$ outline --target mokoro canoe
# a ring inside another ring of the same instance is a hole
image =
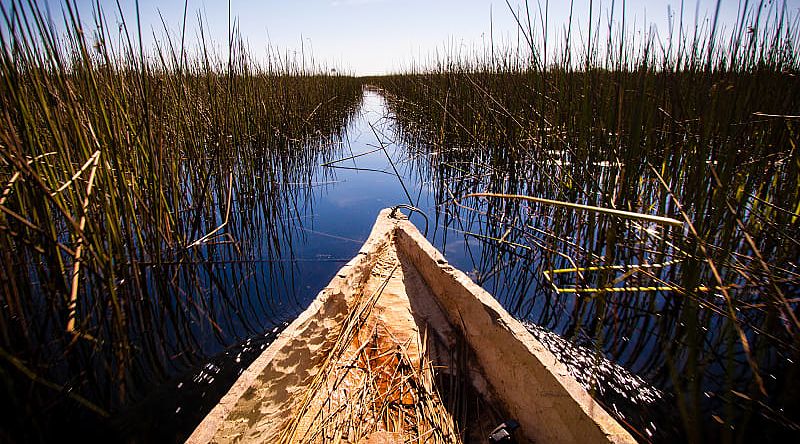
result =
[[[447,262],[403,214],[386,209],[380,213],[369,237],[355,258],[345,265],[303,313],[246,369],[228,392],[190,436],[187,442],[348,443],[489,442],[488,436],[505,422],[517,442],[562,443],[631,443],[636,441],[569,375],[565,367],[487,292]]]

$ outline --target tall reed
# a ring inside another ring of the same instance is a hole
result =
[[[7,411],[2,420],[4,433],[17,440],[46,440],[74,417],[108,416],[157,382],[208,353],[283,319],[297,307],[294,300],[277,298],[275,285],[290,285],[291,271],[282,269],[281,258],[295,233],[298,211],[313,179],[312,168],[337,153],[343,128],[361,101],[361,80],[329,72],[322,66],[307,66],[273,51],[266,64],[254,61],[234,28],[225,55],[212,53],[200,21],[200,49],[194,52],[171,39],[167,29],[152,50],[143,49],[139,24],[122,21],[118,33],[98,10],[93,23],[82,21],[75,2],[63,2],[64,20],[58,27],[38,2],[13,1],[2,4],[3,29],[0,34],[0,203],[0,396]]]
[[[607,42],[592,36],[576,47],[569,32],[561,42],[546,42],[547,14],[519,18],[526,48],[495,48],[469,53],[451,51],[404,74],[369,80],[382,87],[403,139],[412,146],[418,167],[433,176],[445,237],[457,231],[484,242],[468,253],[476,259],[478,276],[516,315],[527,317],[576,340],[584,341],[673,393],[680,437],[691,441],[740,439],[796,433],[800,422],[794,379],[800,350],[798,307],[800,224],[800,168],[797,151],[800,98],[798,75],[798,17],[781,5],[752,4],[728,34],[714,25],[687,28],[680,22],[678,34],[662,41],[653,32],[636,41],[621,19],[609,18]],[[683,228],[667,228],[642,222],[513,200],[465,198],[475,192],[515,194],[676,218],[684,222]],[[645,416],[628,423],[642,440],[666,440]],[[542,23],[543,30],[524,23]]]

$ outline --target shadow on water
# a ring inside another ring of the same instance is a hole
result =
[[[151,390],[143,400],[125,408],[113,418],[101,426],[97,441],[114,442],[130,442],[151,443],[184,442],[194,429],[213,408],[247,367],[268,347],[289,323],[281,323],[266,333],[254,336],[239,344],[230,347],[223,352],[207,360],[200,367],[189,370]]]

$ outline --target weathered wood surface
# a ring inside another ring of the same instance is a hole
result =
[[[317,400],[309,400],[306,389],[321,370],[342,332],[342,323],[366,294],[380,293],[364,325],[365,333],[355,338],[337,360],[351,359],[368,340],[367,336],[392,338],[394,344],[404,344],[405,356],[418,363],[431,362],[444,373],[467,375],[476,397],[493,406],[490,410],[518,421],[520,425],[517,436],[519,442],[560,443],[608,442],[631,443],[636,441],[567,373],[566,368],[489,294],[460,271],[451,266],[408,220],[389,218],[389,210],[382,210],[369,238],[355,258],[343,267],[310,305],[240,377],[228,392],[188,439],[189,443],[222,442],[276,442],[293,420],[299,436],[308,431],[320,411],[345,402],[337,400],[336,387],[326,383]],[[468,420],[472,436],[485,438],[494,416],[477,414]],[[460,370],[453,369],[452,351],[465,345],[469,362]],[[396,439],[397,435],[385,431],[360,438],[357,442]],[[342,390],[353,386],[354,376],[344,373],[336,373]]]

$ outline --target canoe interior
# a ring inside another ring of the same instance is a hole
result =
[[[188,442],[304,442],[313,443],[430,442],[486,442],[491,429],[509,418],[520,422],[516,442],[635,442],[566,372],[564,368],[511,316],[492,297],[444,260],[407,219],[391,217],[386,209],[380,214],[369,238],[357,256],[342,268],[315,300],[249,368],[191,436]]]

